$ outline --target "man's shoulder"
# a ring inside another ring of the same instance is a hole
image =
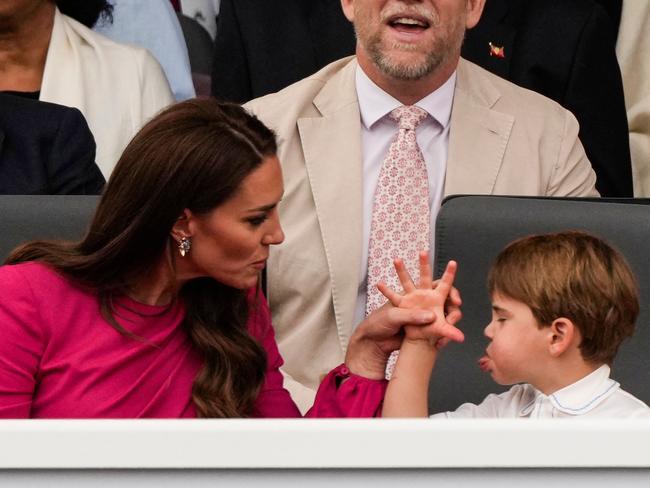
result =
[[[265,122],[275,126],[279,120],[296,119],[301,116],[317,115],[318,112],[314,106],[314,100],[328,83],[344,74],[346,70],[352,69],[351,63],[355,63],[355,56],[350,56],[333,62],[311,75],[279,91],[247,102],[244,107],[259,117]]]

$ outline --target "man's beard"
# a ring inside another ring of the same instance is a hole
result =
[[[373,36],[364,47],[373,63],[386,75],[392,78],[405,81],[416,80],[423,78],[435,71],[447,58],[446,54],[434,49],[423,55],[423,59],[416,63],[406,63],[393,60],[390,55],[383,52],[379,36]],[[406,51],[413,50],[418,47],[410,44],[396,42],[391,48]]]
[[[412,15],[425,19],[429,24],[429,28],[438,30],[443,37],[435,38],[428,51],[420,54],[420,59],[416,62],[402,62],[392,59],[391,52],[405,52],[418,50],[420,46],[408,43],[396,42],[388,49],[383,49],[381,28],[371,31],[367,24],[355,24],[355,31],[357,40],[364,49],[375,66],[384,74],[394,79],[409,81],[417,80],[425,77],[434,72],[460,51],[460,47],[464,36],[464,21],[451,27],[446,31],[441,31],[441,23],[437,12],[420,5],[413,5],[406,7],[401,4],[395,4],[382,11],[378,25],[384,24],[392,17],[398,15]],[[357,12],[360,18],[364,18],[363,12]]]

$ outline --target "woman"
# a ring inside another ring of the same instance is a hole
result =
[[[31,242],[14,251],[0,273],[0,417],[178,417],[299,416],[298,410],[282,386],[281,359],[274,340],[268,309],[258,283],[270,247],[284,240],[276,208],[284,192],[273,133],[239,106],[196,99],[169,108],[145,126],[128,146],[113,172],[85,239],[77,243]],[[334,369],[324,380],[309,416],[370,416],[378,414],[385,387],[383,373],[388,354],[400,344],[399,328],[406,323],[431,323],[432,313],[419,310],[381,309],[358,326],[350,342],[345,364]]]
[[[0,91],[19,92],[25,96],[77,108],[83,113],[95,138],[97,146],[96,162],[107,180],[125,146],[145,121],[174,101],[165,76],[155,59],[144,49],[116,43],[92,31],[86,24],[94,23],[100,15],[111,14],[106,0],[13,0],[0,2]]]

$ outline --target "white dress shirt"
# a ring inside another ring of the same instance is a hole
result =
[[[640,400],[620,388],[620,384],[609,377],[610,369],[608,365],[602,365],[584,378],[547,396],[529,384],[520,384],[501,394],[490,394],[478,405],[468,403],[461,405],[456,411],[433,414],[430,418],[565,418],[578,416],[612,418],[650,417],[650,408]]]
[[[390,112],[403,104],[381,89],[357,66],[355,79],[361,119],[363,166],[363,243],[357,302],[354,323],[358,324],[365,318],[368,248],[375,191],[381,168],[390,146],[398,132],[398,123],[389,117]],[[420,123],[416,130],[416,138],[426,164],[429,180],[429,204],[431,211],[431,225],[430,248],[433,251],[435,220],[443,196],[449,138],[449,128],[456,78],[456,71],[442,86],[415,104],[430,115]]]

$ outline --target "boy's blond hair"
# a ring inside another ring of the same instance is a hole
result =
[[[497,293],[522,302],[529,306],[540,327],[547,327],[556,319],[562,317],[570,319],[580,331],[582,338],[580,349],[583,359],[598,364],[611,364],[622,341],[633,333],[635,322],[639,312],[638,292],[634,277],[624,257],[601,239],[583,232],[570,231],[551,234],[535,235],[519,239],[509,244],[497,257],[488,275],[488,288],[491,295]]]

